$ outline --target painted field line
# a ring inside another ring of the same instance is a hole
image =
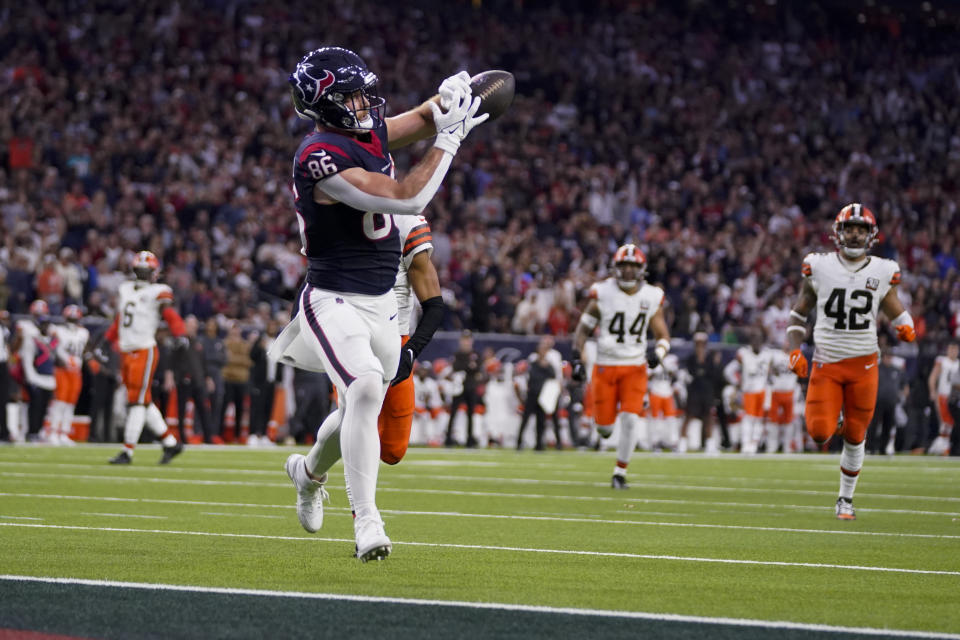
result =
[[[393,540],[393,545],[490,551],[580,556],[701,563],[844,570],[906,574],[916,574],[952,577],[960,577],[960,571],[918,569],[856,565],[844,565],[828,563],[810,563],[664,555],[660,554],[639,554],[624,552],[609,552],[521,547],[404,541]],[[21,528],[151,534],[281,541],[354,543],[353,539],[332,538],[311,536],[283,536],[196,531],[102,527],[91,527],[72,525],[56,525],[0,522],[0,527],[17,527]]]
[[[235,502],[183,500],[139,497],[133,498],[123,497],[0,492],[0,496],[48,499],[82,500],[183,505],[225,506],[244,508],[273,508],[292,509],[295,505],[287,504],[239,503]],[[822,511],[830,507],[822,505],[772,505],[768,504],[671,499],[623,498],[605,496],[589,498],[566,496],[547,496],[564,500],[594,500],[600,502],[628,502],[641,504],[698,505],[721,507],[749,508],[766,510],[777,509],[808,511]],[[952,512],[858,507],[858,511],[865,513],[885,513],[953,517],[960,517],[960,512]],[[524,498],[544,497],[531,494],[487,494]],[[339,486],[326,485],[339,490]],[[447,492],[458,495],[463,492]]]
[[[650,521],[593,517],[579,517],[561,514],[520,515],[512,514],[485,514],[443,511],[380,509],[381,513],[396,515],[407,515],[519,521],[543,521],[585,524],[622,525],[700,529],[741,530],[786,533],[818,534],[947,540],[960,539],[960,535],[911,533],[907,532],[877,532],[843,529],[804,529],[798,528],[679,522]],[[159,503],[186,506],[222,506],[238,508],[262,508],[292,510],[296,505],[257,504],[159,499],[120,498],[102,498],[107,501],[123,501],[131,503]],[[101,498],[80,496],[48,496],[23,493],[24,497],[66,499],[97,500]],[[200,512],[204,514],[239,517],[282,518],[285,516],[217,513]],[[142,516],[83,512],[83,515],[115,515],[120,517],[166,518],[162,516]],[[346,515],[350,513],[349,507],[328,507],[324,511]],[[633,512],[640,516],[658,515],[656,512]],[[663,513],[662,515],[696,515],[690,514]],[[632,512],[619,510],[616,512],[626,514]],[[823,506],[817,510],[826,510]]]
[[[229,517],[234,518],[251,518],[274,519],[286,519],[285,516],[276,515],[254,514],[239,514],[233,513],[211,512],[201,512],[201,515]]]
[[[114,482],[121,478],[124,482],[138,482],[162,484],[184,484],[208,486],[246,486],[266,488],[290,487],[289,482],[275,483],[226,480],[204,480],[184,478],[169,478],[130,476],[80,474],[59,474],[16,472],[0,472],[0,477],[31,479],[69,479]],[[597,500],[612,499],[594,496],[575,496],[540,494],[518,494],[510,493],[391,487],[388,483],[382,482],[377,491],[430,494],[435,495],[455,495],[502,498],[506,497],[540,499]],[[689,490],[707,492],[740,492],[766,494],[784,494],[814,496],[836,495],[835,491],[823,491],[744,487],[726,487],[681,485],[668,487],[655,483],[640,483],[630,481],[633,488],[646,488],[664,491]],[[960,496],[923,496],[900,494],[882,494],[861,490],[856,496],[900,500],[923,500],[960,503]],[[442,480],[451,479],[504,483],[510,484],[512,480],[483,477],[413,475],[409,478]],[[607,483],[593,483],[597,486],[607,487]],[[632,500],[626,496],[615,500]]]
[[[557,607],[500,603],[421,599],[343,594],[214,587],[47,577],[0,575],[0,580],[14,582],[26,582],[106,588],[131,589],[243,596],[396,604],[412,606],[444,607],[546,614],[587,616],[601,618],[616,618],[711,625],[728,625],[746,627],[871,635],[886,637],[903,637],[950,640],[960,640],[960,635],[926,631],[880,629],[867,627],[846,627],[785,621],[714,617],[644,612]]]
[[[162,516],[138,514],[123,514],[113,513],[91,512],[81,512],[81,515],[92,516],[111,517],[130,518],[153,519],[169,519],[168,516]]]

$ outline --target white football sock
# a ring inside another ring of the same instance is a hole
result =
[[[161,442],[164,447],[171,447],[176,445],[177,440],[163,418],[158,407],[152,402],[146,407],[146,422],[148,427],[157,437],[161,439]]]
[[[326,417],[318,429],[315,443],[305,458],[306,468],[312,476],[318,477],[327,472],[341,457],[340,436],[341,424],[343,413],[339,407]],[[342,391],[338,391],[338,397],[343,397]]]
[[[124,430],[124,442],[131,454],[139,439],[144,425],[146,411],[146,407],[142,405],[129,405]]]
[[[64,402],[62,409],[60,432],[63,437],[69,438],[72,430],[72,425],[75,412],[75,405]]]
[[[864,458],[865,448],[865,442],[854,445],[844,441],[841,457],[841,479],[839,497],[846,498],[852,500],[855,489]]]
[[[626,465],[629,461],[635,445],[637,432],[641,422],[641,418],[635,414],[629,413],[620,413],[620,429],[617,448],[617,462]]]
[[[346,390],[341,408],[343,414],[340,431],[340,443],[344,467],[344,474],[348,497],[358,520],[368,515],[379,517],[375,501],[379,464],[380,447],[378,427],[378,417],[387,388],[379,372],[369,372],[356,377]]]

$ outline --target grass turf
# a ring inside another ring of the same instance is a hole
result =
[[[832,517],[839,473],[837,456],[636,456],[630,467],[631,490],[614,493],[608,485],[613,453],[413,450],[399,466],[381,466],[379,501],[395,553],[383,563],[362,565],[352,557],[352,527],[339,464],[331,475],[331,502],[323,531],[311,536],[299,527],[293,505],[294,493],[281,467],[290,450],[190,449],[168,466],[158,466],[159,450],[141,446],[131,467],[107,466],[111,449],[83,445],[75,448],[0,447],[0,574],[575,608],[956,633],[960,626],[955,594],[960,593],[960,468],[954,460],[905,457],[867,459],[855,499],[859,520],[841,523]],[[45,605],[20,622],[0,607],[0,626],[97,635],[97,624],[50,628],[38,621],[62,619],[51,603],[71,598],[35,596],[37,591],[83,593],[92,587],[0,582],[0,600],[25,591]],[[539,613],[462,609],[427,628],[452,630],[451,620],[473,620],[497,637],[509,637],[509,628],[540,628]],[[419,629],[449,608],[384,605],[376,609],[392,611],[394,629]],[[275,612],[274,629],[299,618],[275,601],[273,606],[225,605],[227,609]],[[163,599],[185,602],[248,597],[163,594]],[[110,616],[110,620],[146,620],[133,604]],[[608,638],[638,623],[604,619]],[[234,638],[254,629],[245,616],[234,616]],[[342,603],[308,608],[353,611],[372,607]],[[689,627],[646,621],[644,627],[666,625],[678,633]],[[597,619],[584,618],[588,629],[600,629]],[[565,617],[563,629],[573,632],[577,625]],[[169,629],[168,638],[191,634]],[[107,595],[92,598],[99,603],[116,599]],[[360,614],[375,627],[376,615]]]

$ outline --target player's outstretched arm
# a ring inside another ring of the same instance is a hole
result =
[[[397,373],[391,384],[395,385],[409,377],[414,362],[422,350],[429,342],[443,320],[445,306],[442,300],[438,274],[430,258],[428,251],[421,251],[413,259],[408,270],[409,282],[423,309],[423,314],[414,333],[403,347]]]
[[[385,122],[387,126],[388,144],[390,150],[394,150],[435,135],[437,131],[432,110],[429,103],[434,103],[448,109],[457,91],[469,97],[473,94],[470,84],[471,77],[465,70],[445,79],[438,88],[438,94],[413,109],[392,117],[386,118]]]
[[[656,340],[656,344],[652,353],[648,358],[648,364],[650,368],[654,368],[661,363],[671,348],[669,332],[664,316],[662,304],[650,320],[649,326]]]
[[[353,167],[333,174],[316,183],[314,194],[315,201],[324,204],[341,202],[361,211],[374,211],[386,214],[405,215],[420,215],[437,191],[462,141],[473,127],[487,119],[489,114],[479,117],[475,116],[480,104],[480,98],[471,99],[459,93],[447,111],[443,111],[435,103],[430,103],[438,131],[434,146],[401,182],[381,173],[368,171],[359,167]]]
[[[880,305],[880,309],[891,321],[897,332],[898,340],[906,342],[911,342],[915,340],[916,334],[912,317],[909,312],[905,309],[897,293],[897,286],[893,285],[881,301]]]

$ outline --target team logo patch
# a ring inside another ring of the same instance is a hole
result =
[[[865,288],[876,291],[879,285],[879,280],[871,277],[872,278],[867,278]]]

